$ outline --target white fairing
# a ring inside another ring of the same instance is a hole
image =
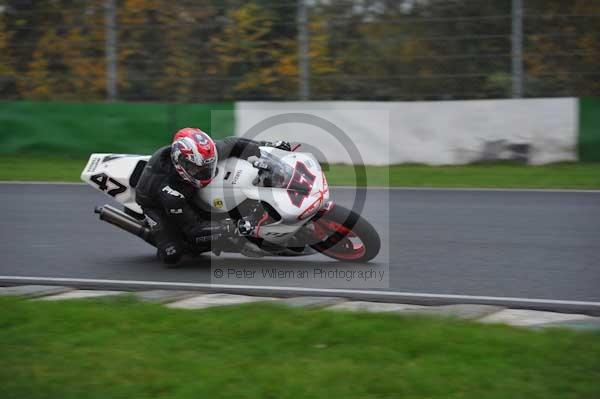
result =
[[[140,206],[135,201],[135,189],[130,186],[130,180],[139,162],[146,163],[151,156],[100,153],[91,155],[89,160],[81,175],[81,179],[85,182],[111,196],[117,201],[135,212],[142,213]]]
[[[198,206],[215,213],[225,213],[235,208],[246,199],[266,202],[280,214],[281,219],[273,223],[261,225],[257,230],[257,236],[272,242],[283,243],[325,205],[329,198],[329,192],[327,182],[318,162],[311,154],[282,151],[268,147],[261,147],[261,157],[284,166],[289,180],[279,188],[257,185],[259,170],[247,161],[235,158],[219,161],[217,174],[212,182],[206,187],[197,191],[195,201]],[[110,154],[92,154],[81,176],[82,180],[111,196],[126,207],[140,213],[141,209],[135,201],[135,190],[130,185],[130,180],[140,161],[146,162],[150,156]]]
[[[218,165],[218,173],[214,180],[197,194],[197,204],[204,207],[209,207],[212,212],[227,212],[233,209],[246,199],[268,202],[281,216],[281,220],[271,224],[263,225],[258,229],[257,236],[273,242],[282,242],[295,232],[329,200],[329,192],[327,182],[319,164],[311,154],[305,153],[288,152],[269,147],[261,147],[262,158],[269,157],[289,166],[293,173],[292,179],[284,188],[262,187],[254,184],[259,172],[250,162],[236,158],[220,161]],[[294,184],[300,184],[309,189],[307,196],[293,189]],[[309,173],[298,173],[301,168]]]

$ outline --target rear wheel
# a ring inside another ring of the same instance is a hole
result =
[[[314,233],[319,242],[309,245],[314,249],[327,256],[337,260],[355,262],[367,262],[374,258],[379,252],[380,248],[380,239],[378,233],[371,224],[355,212],[339,206],[334,206],[331,210],[319,218],[312,221],[314,228]]]

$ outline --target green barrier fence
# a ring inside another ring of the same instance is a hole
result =
[[[579,160],[582,162],[600,162],[600,97],[589,97],[579,99],[579,127],[578,150]]]
[[[217,139],[234,134],[234,103],[195,104],[119,103],[70,103],[48,102],[0,102],[0,154],[13,154],[24,153],[73,157],[85,156],[93,152],[132,153],[149,154],[157,148],[169,143],[173,134],[177,129],[189,126],[200,127]]]

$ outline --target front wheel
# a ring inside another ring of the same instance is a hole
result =
[[[314,233],[319,242],[309,245],[315,250],[327,256],[337,260],[355,262],[367,262],[374,258],[379,252],[381,243],[378,233],[372,225],[358,214],[352,211],[337,205],[320,217],[312,221],[314,229]]]

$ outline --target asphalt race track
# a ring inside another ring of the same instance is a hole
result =
[[[153,249],[139,239],[98,220],[92,211],[94,206],[110,202],[109,198],[86,185],[0,184],[0,248],[2,255],[0,276],[17,276],[210,283],[213,270],[269,269],[286,270],[308,269],[384,271],[390,288],[369,282],[318,282],[348,288],[385,288],[389,291],[550,299],[581,301],[600,301],[600,193],[588,192],[476,190],[369,189],[363,214],[379,230],[382,240],[382,252],[369,265],[342,265],[320,255],[291,260],[279,258],[250,259],[235,255],[223,255],[219,258],[203,257],[185,260],[179,269],[166,269],[155,258]],[[333,197],[338,203],[352,204],[353,189],[333,189]],[[230,284],[261,284],[276,285],[277,281],[239,279],[236,275],[219,282]],[[313,284],[295,280],[292,285]]]

